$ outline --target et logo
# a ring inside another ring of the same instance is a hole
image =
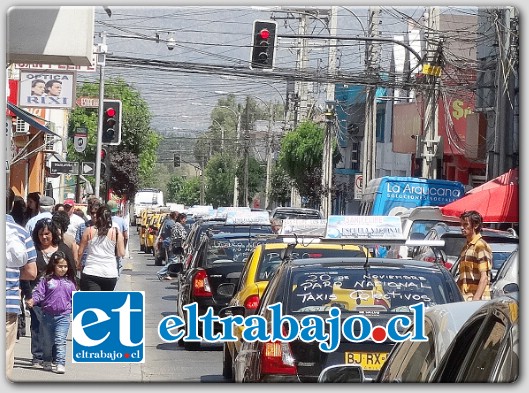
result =
[[[73,313],[72,330],[72,362],[77,363],[143,363],[145,350],[144,337],[145,333],[144,292],[94,291],[78,291],[73,294],[72,309]]]

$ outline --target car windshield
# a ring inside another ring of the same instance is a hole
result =
[[[293,259],[308,259],[317,258],[340,257],[361,257],[365,256],[364,252],[360,250],[340,249],[320,249],[312,248],[310,249],[294,249],[291,255]],[[261,259],[261,261],[258,267],[257,278],[258,281],[268,281],[281,262],[281,250],[265,250]]]
[[[246,237],[244,238],[213,238],[208,242],[207,251],[207,258],[206,267],[210,267],[215,264],[232,262],[239,263],[244,262],[255,247],[264,241]]]
[[[427,306],[449,302],[443,281],[443,276],[426,270],[422,271],[403,268],[396,271],[390,269],[372,268],[367,272],[363,269],[346,267],[335,267],[322,269],[321,265],[313,268],[306,267],[301,270],[294,270],[292,274],[288,306],[289,312],[298,313],[325,312],[331,307],[338,307],[344,312],[382,313],[386,312],[397,313],[410,312],[409,306],[422,302]]]

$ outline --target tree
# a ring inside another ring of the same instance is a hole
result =
[[[233,194],[235,168],[233,160],[226,160],[223,155],[217,154],[210,159],[204,171],[206,185],[205,200],[216,208],[220,206],[232,206]]]
[[[159,143],[159,137],[150,127],[151,115],[147,104],[141,97],[138,91],[129,85],[121,78],[105,80],[105,98],[122,100],[122,141],[120,145],[106,147],[107,153],[111,157],[109,170],[111,173],[109,185],[118,196],[131,196],[151,178],[156,160],[156,150]],[[68,127],[70,136],[67,159],[71,161],[95,161],[97,140],[98,114],[97,108],[87,108],[77,107],[71,113]],[[87,142],[87,149],[82,153],[76,152],[73,146],[73,136],[77,127],[84,127],[88,129]],[[99,97],[99,83],[85,82],[77,88],[77,96]]]
[[[324,138],[324,130],[318,125],[310,121],[306,121],[301,123],[298,127],[284,136],[281,143],[281,149],[279,159],[280,164],[287,174],[293,181],[301,196],[307,198],[308,202],[308,206],[315,207],[319,206],[321,195],[322,162]]]
[[[271,177],[270,182],[270,200],[276,202],[280,206],[284,206],[290,201],[291,197],[292,180],[288,175],[284,169],[279,164],[275,164],[272,169]]]

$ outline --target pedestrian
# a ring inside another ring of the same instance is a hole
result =
[[[176,218],[176,222],[171,229],[171,239],[169,247],[170,251],[168,254],[166,265],[161,268],[157,273],[158,279],[161,280],[172,280],[171,273],[178,273],[182,271],[183,267],[183,257],[184,251],[183,244],[186,238],[187,234],[186,230],[184,226],[188,216],[184,213],[179,213]]]
[[[87,201],[87,211],[91,218],[79,225],[76,231],[75,238],[77,245],[79,246],[83,234],[87,227],[94,225],[96,215],[98,210],[101,205],[99,198],[95,196],[90,196]],[[82,257],[78,258],[79,263],[80,261],[81,268],[84,264],[86,259],[86,250]]]
[[[278,234],[279,234],[282,228],[282,220],[275,218],[273,218],[269,221],[271,221],[271,226],[273,233]]]
[[[161,241],[159,254],[166,264],[169,263],[169,260],[174,257],[171,246],[171,236],[172,230],[176,223],[177,218],[179,213],[175,211],[171,211],[164,220],[160,229],[160,239]],[[158,274],[159,279],[166,277],[163,271],[162,274]]]
[[[38,214],[39,214],[39,209],[40,193],[38,192],[32,192],[27,195],[26,206],[25,222],[27,223],[27,221]]]
[[[14,219],[8,214],[6,214],[6,272],[5,276],[6,290],[6,341],[5,345],[6,351],[6,376],[8,380],[11,380],[14,363],[14,356],[17,334],[19,317],[22,313],[21,307],[20,284],[20,280],[32,280],[36,278],[37,273],[37,269],[35,261],[37,256],[32,239],[28,232],[21,226],[15,223]],[[12,208],[14,197],[14,192],[9,187],[6,191],[6,211],[9,212]],[[8,234],[16,232],[18,239],[24,246],[26,255],[20,258],[20,251],[7,253],[10,248],[20,248],[20,243]]]
[[[479,300],[488,300],[491,298],[490,293],[490,285],[492,262],[492,252],[490,247],[481,234],[483,219],[479,212],[473,210],[462,213],[460,217],[460,222],[462,234],[466,237],[466,243],[460,254],[459,275],[457,283],[466,301]]]
[[[26,203],[22,197],[20,196],[15,196],[13,206],[10,213],[8,213],[12,216],[16,223],[22,226],[25,226],[26,222]]]
[[[85,223],[84,219],[74,213],[75,209],[75,201],[72,199],[65,199],[63,203],[64,209],[68,214],[70,223],[68,227],[67,232],[75,238],[77,230],[81,225]]]
[[[35,215],[30,219],[27,222],[25,226],[26,230],[31,234],[32,234],[35,223],[39,220],[43,218],[51,218],[53,210],[55,205],[55,201],[52,197],[46,196],[41,196],[39,199],[39,205],[38,209],[39,213]]]
[[[21,280],[20,284],[23,296],[27,305],[32,296],[33,289],[36,287],[41,277],[45,274],[48,263],[52,254],[57,251],[61,251],[67,256],[67,260],[73,264],[69,268],[75,272],[74,259],[71,250],[61,240],[60,234],[59,230],[51,218],[43,218],[36,222],[32,235],[33,242],[37,253],[36,261],[37,267],[37,274],[36,278],[30,281],[26,280]],[[41,329],[41,310],[38,305],[30,309],[30,315],[31,319],[30,323],[31,341],[32,365],[36,368],[41,368],[43,364],[43,355]]]
[[[57,251],[51,255],[45,274],[41,279],[33,292],[32,297],[27,303],[29,308],[39,305],[42,311],[43,337],[43,369],[49,371],[54,371],[59,374],[65,373],[66,355],[66,343],[70,322],[70,317],[72,310],[72,297],[73,293],[77,288],[75,275],[75,271],[71,270],[72,261],[68,261],[66,256],[62,251]],[[55,346],[55,369],[52,368],[53,352]]]
[[[72,252],[74,259],[74,263],[77,270],[79,266],[77,259],[78,246],[73,235],[67,231],[69,227],[70,221],[70,217],[68,213],[64,210],[55,212],[52,216],[52,220],[56,225],[60,232],[61,241],[65,243]]]
[[[111,213],[106,205],[100,207],[92,218],[94,225],[87,227],[82,236],[78,251],[78,257],[80,260],[86,249],[86,259],[85,264],[82,268],[80,287],[81,291],[113,291],[119,277],[116,260],[116,256],[124,257],[125,252],[123,236],[117,227],[113,227]]]
[[[119,229],[123,236],[124,247],[126,251],[129,235],[129,229],[128,222],[118,215],[119,209],[117,202],[113,200],[109,200],[107,203],[107,207],[108,207],[111,213],[113,225]],[[116,256],[116,259],[118,267],[118,272],[120,275],[123,264],[123,257]]]

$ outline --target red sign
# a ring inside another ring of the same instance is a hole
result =
[[[18,87],[19,81],[17,80],[9,79],[8,84],[8,94],[7,101],[12,104],[14,105],[18,105]],[[12,111],[8,110],[6,110],[6,116],[14,117],[16,116]]]
[[[76,104],[78,107],[82,107],[86,108],[88,107],[93,108],[97,108],[99,105],[99,98],[93,97],[78,97],[76,100]]]

